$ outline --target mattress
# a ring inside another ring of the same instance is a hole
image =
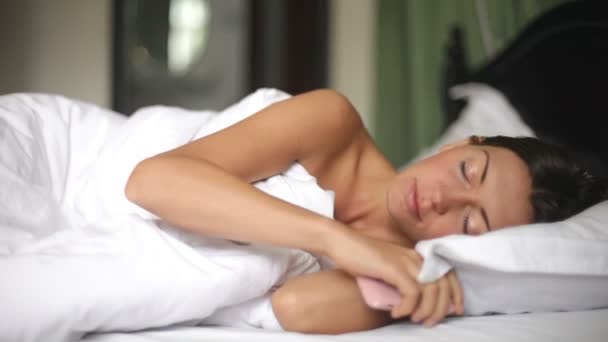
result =
[[[219,327],[175,327],[132,333],[95,334],[87,336],[83,341],[90,342],[157,342],[242,341],[280,341],[285,342],[308,341],[373,341],[394,342],[421,341],[428,342],[451,341],[466,341],[523,342],[528,341],[540,342],[544,341],[559,342],[583,341],[588,342],[600,341],[604,342],[608,340],[608,309],[574,312],[563,312],[467,317],[451,318],[432,328],[425,328],[419,325],[404,323],[397,323],[374,330],[336,335],[311,335],[295,333],[250,329]]]

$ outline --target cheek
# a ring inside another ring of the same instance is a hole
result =
[[[424,235],[421,239],[430,239],[442,237],[455,234],[462,234],[462,223],[458,217],[457,213],[449,213],[441,216],[437,216],[433,219],[422,233]]]
[[[407,195],[407,183],[403,180],[398,180],[390,187],[387,194],[388,209],[392,217],[400,221],[407,221],[408,215],[405,199]]]

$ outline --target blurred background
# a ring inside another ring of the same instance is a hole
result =
[[[443,129],[440,88],[450,30],[458,26],[464,34],[467,64],[475,69],[495,54],[529,21],[565,0],[94,0],[4,0],[0,17],[0,93],[25,92],[55,93],[94,103],[128,115],[141,106],[155,104],[175,105],[196,109],[222,109],[259,87],[275,87],[294,94],[321,87],[336,88],[349,97],[382,150],[395,165],[400,165],[436,139]]]

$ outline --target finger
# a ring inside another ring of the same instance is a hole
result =
[[[391,310],[391,315],[393,319],[401,318],[410,315],[411,313],[418,304],[419,299],[421,291],[417,284],[413,283],[404,290],[400,288],[400,291],[402,295],[402,299],[399,305]]]
[[[417,305],[419,300],[421,290],[419,284],[410,278],[406,276],[402,276],[400,281],[397,285],[398,289],[402,296],[400,304],[391,310],[391,316],[395,319],[403,317],[409,315],[414,309]]]
[[[417,306],[420,298],[421,290],[421,285],[416,280],[418,274],[420,269],[416,262],[411,261],[418,255],[416,252],[416,256],[407,258],[405,273],[401,272],[399,274],[399,279],[402,283],[395,283],[402,295],[402,300],[399,305],[391,310],[391,314],[393,318],[399,318],[410,315]]]
[[[464,297],[461,285],[455,272],[451,271],[447,277],[451,290],[451,301],[455,307],[455,312],[460,315],[463,315],[464,311]]]
[[[432,326],[444,318],[447,314],[449,309],[450,299],[450,287],[447,279],[445,277],[438,280],[438,289],[436,305],[434,306],[432,314],[425,320],[424,325],[428,327]]]
[[[424,320],[432,314],[436,304],[437,300],[438,292],[439,288],[437,282],[433,283],[427,284],[423,287],[420,303],[416,308],[413,313],[410,317],[411,321],[415,322],[419,322]]]
[[[408,252],[410,256],[410,260],[412,260],[415,264],[415,266],[419,269],[421,268],[423,263],[423,259],[422,257],[416,250],[412,249],[413,250],[409,250]]]

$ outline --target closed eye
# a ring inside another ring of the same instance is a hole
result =
[[[467,182],[468,183],[470,183],[470,181],[466,172],[466,161],[462,160],[459,164],[460,171],[463,177]]]
[[[468,230],[469,214],[467,214],[464,219],[463,228],[463,232],[468,235],[469,234]]]

